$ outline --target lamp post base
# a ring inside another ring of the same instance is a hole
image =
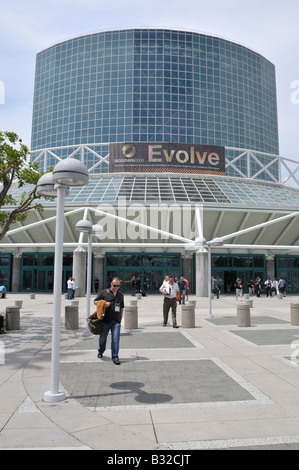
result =
[[[50,403],[59,402],[65,400],[65,393],[64,391],[60,391],[56,393],[54,393],[50,391],[44,393],[44,401],[47,402],[52,402]]]

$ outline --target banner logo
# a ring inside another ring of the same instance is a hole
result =
[[[125,144],[122,148],[122,153],[125,157],[130,158],[134,157],[136,153],[136,148],[130,144]]]
[[[168,143],[151,143],[136,142],[132,143],[109,143],[109,156],[110,172],[163,172],[188,173],[225,175],[225,151],[224,147],[207,145]]]

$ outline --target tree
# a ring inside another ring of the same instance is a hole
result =
[[[43,173],[39,172],[37,163],[27,162],[27,158],[29,154],[29,149],[22,142],[18,135],[13,132],[4,132],[0,131],[0,209],[6,206],[13,206],[12,210],[0,210],[0,241],[3,239],[10,227],[15,222],[25,220],[28,216],[30,210],[35,209],[41,212],[44,207],[39,203],[34,203],[39,197],[36,193],[36,186],[39,179]],[[12,187],[13,183],[17,184],[18,188],[28,185],[35,185],[29,189],[25,188],[18,201],[13,195],[9,193]]]

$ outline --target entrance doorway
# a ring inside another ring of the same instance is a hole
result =
[[[244,287],[243,292],[248,294],[248,288],[247,283],[251,280],[256,281],[254,280],[258,277],[265,281],[266,272],[265,255],[237,254],[233,255],[231,254],[227,255],[223,254],[212,254],[212,275],[221,281],[221,291],[224,293],[231,293],[235,294],[235,283],[237,278],[241,279]]]
[[[21,291],[26,292],[53,292],[54,282],[54,253],[24,253],[22,256],[21,281]],[[65,292],[67,288],[67,279],[72,276],[72,254],[64,254],[63,257],[62,286],[62,291]]]
[[[224,272],[224,292],[225,292],[229,293],[234,292],[234,285],[236,280],[238,276],[237,271],[228,271]]]
[[[142,293],[158,293],[165,276],[171,274],[180,276],[181,270],[181,255],[177,253],[106,253],[105,260],[105,284],[109,286],[112,278],[116,276],[120,278],[122,282],[122,291],[128,293],[132,293],[131,282],[134,276],[135,280],[140,279]]]
[[[135,278],[135,284],[139,280],[140,282],[141,292],[146,293],[154,292],[158,292],[161,285],[166,275],[167,274],[165,270],[161,272],[161,270],[149,270],[143,269],[138,271],[120,271],[120,277],[123,281],[123,290],[127,292],[132,290],[131,286],[131,282],[133,277]]]

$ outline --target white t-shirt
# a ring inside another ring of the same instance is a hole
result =
[[[69,289],[73,289],[73,281],[72,280],[68,280],[67,283],[67,288]]]

